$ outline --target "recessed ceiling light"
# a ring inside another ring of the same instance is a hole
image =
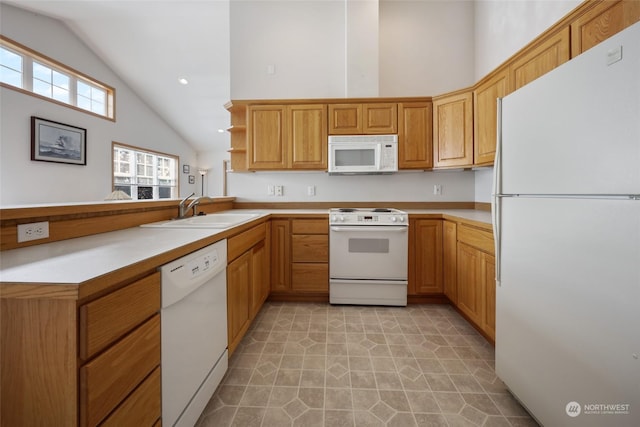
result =
[[[183,84],[181,85],[186,85],[188,84],[188,80],[187,79],[183,77],[184,78],[179,78],[179,83]]]

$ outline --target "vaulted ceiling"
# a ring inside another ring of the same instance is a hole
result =
[[[229,2],[225,0],[135,0],[119,1],[97,0],[93,1],[65,0],[56,1],[20,0],[6,3],[60,20],[95,52],[149,106],[198,151],[210,151],[228,144],[228,132],[218,132],[228,126],[230,116],[223,106],[230,98],[229,21]],[[189,80],[187,85],[179,84],[180,77]]]

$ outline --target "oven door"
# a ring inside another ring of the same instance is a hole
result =
[[[330,230],[330,262],[329,267],[331,279],[361,279],[384,280],[408,280],[408,226],[361,226],[331,225]]]

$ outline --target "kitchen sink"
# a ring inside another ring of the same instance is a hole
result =
[[[262,215],[261,213],[222,213],[218,214],[210,214],[179,219],[146,224],[140,225],[143,227],[171,228],[202,228],[225,229],[247,222]]]

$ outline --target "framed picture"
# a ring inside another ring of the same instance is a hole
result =
[[[86,137],[87,133],[86,129],[72,126],[32,116],[31,119],[31,160],[72,164],[79,165],[86,165]]]
[[[189,184],[195,184],[195,177],[194,175],[190,175],[189,174],[188,179]]]
[[[190,172],[190,166],[185,164],[182,167],[183,173],[185,174],[189,174]]]

